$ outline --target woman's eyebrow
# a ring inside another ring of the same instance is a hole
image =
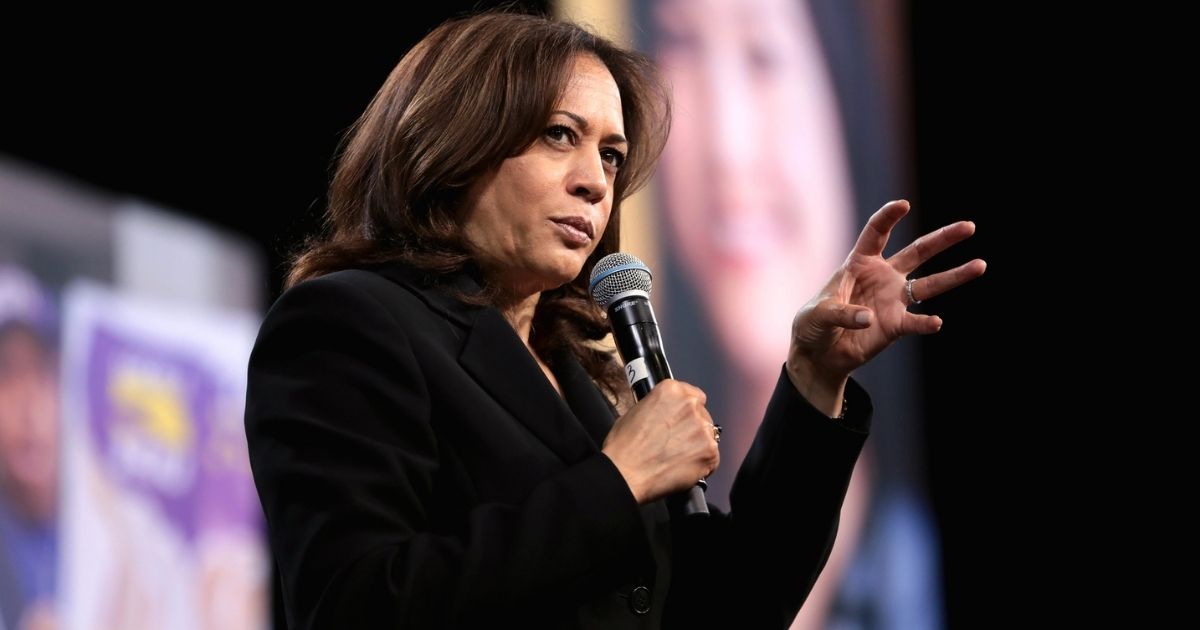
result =
[[[551,114],[560,114],[571,118],[582,130],[586,131],[589,125],[588,121],[584,118],[572,112],[564,110],[553,110]],[[602,139],[602,143],[620,143],[629,144],[627,139],[621,134],[617,133],[612,133]]]

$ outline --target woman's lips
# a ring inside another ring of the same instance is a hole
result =
[[[565,217],[552,219],[552,220],[558,227],[560,233],[568,243],[578,245],[586,245],[591,241],[594,235],[594,231],[591,222],[581,217]]]

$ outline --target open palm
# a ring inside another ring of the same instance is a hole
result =
[[[906,283],[908,274],[937,254],[974,234],[975,225],[968,221],[954,223],[922,236],[889,258],[883,258],[882,253],[895,226],[909,212],[908,201],[900,200],[887,203],[869,219],[850,254],[819,293],[798,311],[793,321],[792,342],[788,360],[790,369],[803,369],[827,379],[840,379],[868,361],[902,336],[938,332],[943,322],[938,316],[912,313],[907,310],[911,303]],[[987,267],[983,260],[976,259],[955,268],[915,280],[911,284],[911,299],[923,301],[939,295],[982,275]]]

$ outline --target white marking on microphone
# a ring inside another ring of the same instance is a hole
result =
[[[625,370],[629,384],[632,386],[635,382],[649,378],[650,375],[644,358],[639,357],[631,361],[626,365]]]

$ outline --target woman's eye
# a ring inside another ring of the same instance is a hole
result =
[[[625,154],[618,150],[609,148],[602,150],[601,155],[604,162],[618,169],[622,166],[626,158]]]
[[[567,127],[562,125],[555,125],[548,128],[545,132],[546,137],[555,142],[573,141],[574,137],[573,131]]]

